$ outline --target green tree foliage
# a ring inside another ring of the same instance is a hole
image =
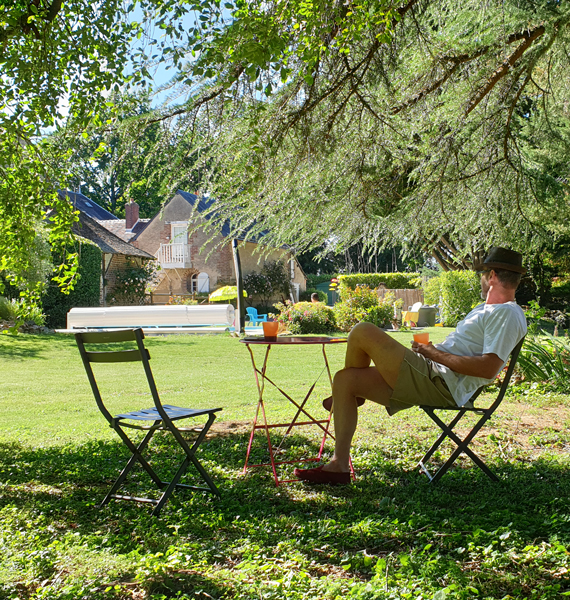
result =
[[[87,240],[82,240],[78,245],[79,264],[75,278],[75,285],[69,293],[64,293],[56,283],[51,283],[47,288],[46,293],[42,300],[43,309],[46,316],[46,326],[53,328],[65,328],[67,312],[73,307],[82,307],[99,306],[100,302],[101,282],[101,263],[102,257],[101,250],[93,243]],[[54,257],[54,262],[58,262],[60,257]]]
[[[98,112],[98,119],[79,136],[77,124],[72,117],[50,137],[49,144],[56,154],[68,153],[67,168],[69,172],[68,185],[71,189],[77,189],[112,213],[124,217],[124,206],[131,199],[139,204],[141,218],[152,218],[158,213],[172,186],[171,179],[175,178],[178,188],[194,190],[197,182],[179,177],[180,170],[189,171],[192,159],[189,150],[189,140],[177,132],[172,132],[163,121],[153,119],[149,92],[133,93],[113,93]]]
[[[67,247],[71,238],[71,224],[76,218],[68,201],[57,198],[56,189],[65,178],[65,156],[49,154],[38,137],[44,128],[56,125],[65,103],[78,120],[88,120],[97,106],[101,91],[109,89],[118,81],[128,48],[128,34],[132,27],[125,19],[121,3],[74,0],[69,2],[21,0],[17,2],[0,2],[0,70],[0,96],[3,102],[0,112],[0,230],[0,270],[9,281],[19,286],[25,298],[31,302],[38,301],[44,282],[30,275],[39,238],[47,240],[58,249]],[[77,257],[72,253],[58,252],[62,260],[56,272],[55,281],[62,285],[73,281]]]
[[[71,239],[70,227],[75,218],[71,205],[61,202],[53,190],[54,166],[44,155],[41,145],[31,143],[27,137],[23,138],[21,133],[31,134],[31,126],[22,126],[17,134],[14,128],[4,128],[4,135],[0,135],[0,275],[0,294],[4,289],[4,280],[18,288],[25,302],[22,306],[31,306],[38,301],[46,282],[52,271],[49,244],[56,248],[63,248]],[[61,284],[71,280],[75,271],[75,254],[71,252],[60,252],[61,261],[55,275],[55,281]],[[26,319],[26,309],[20,316]]]
[[[207,120],[212,133],[203,140],[204,188],[217,198],[216,214],[221,222],[232,216],[234,228],[251,236],[267,229],[273,245],[290,244],[300,252],[319,245],[333,233],[341,250],[359,241],[367,248],[402,245],[429,251],[444,269],[469,267],[482,248],[501,244],[527,251],[544,239],[554,240],[568,224],[568,177],[566,124],[569,116],[566,100],[570,79],[567,66],[570,6],[563,2],[506,0],[453,2],[313,2],[312,1],[236,2],[225,24],[219,5],[212,3],[203,12],[203,21],[192,31],[196,60],[187,69],[190,99],[183,108],[203,128]],[[202,86],[196,86],[196,76],[205,78]]]
[[[326,243],[321,246],[298,255],[296,257],[305,273],[329,273],[333,272],[352,273],[356,272],[360,273],[367,272],[373,273],[384,272],[404,271],[411,268],[424,265],[425,257],[420,256],[413,258],[407,257],[406,261],[402,260],[403,248],[392,248],[383,250],[371,249],[366,250],[363,243],[357,243],[339,253],[335,253],[332,243]]]
[[[0,272],[8,281],[17,284],[28,304],[38,300],[43,282],[38,282],[32,267],[34,249],[45,239],[55,247],[63,262],[56,266],[56,282],[63,286],[73,283],[78,257],[59,251],[69,246],[71,226],[76,218],[68,201],[57,196],[56,189],[66,186],[68,159],[67,152],[55,152],[53,146],[47,149],[41,138],[45,131],[60,124],[67,112],[71,117],[78,136],[87,126],[102,126],[99,110],[105,105],[111,89],[116,91],[128,82],[133,85],[150,76],[145,62],[149,59],[144,50],[145,41],[149,39],[144,25],[134,20],[126,5],[117,0],[69,0],[19,0],[14,2],[0,1],[0,95],[2,102],[0,114]],[[142,0],[136,4],[144,19],[162,15],[161,27],[167,28],[166,20],[177,3],[173,0]],[[177,8],[176,18],[181,19],[195,5]],[[180,57],[175,53],[170,57],[176,62]]]

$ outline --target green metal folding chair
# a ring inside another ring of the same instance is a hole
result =
[[[475,407],[473,403],[487,386],[479,388],[464,407],[453,408],[435,408],[431,406],[420,406],[442,431],[440,435],[418,464],[421,470],[429,479],[431,483],[437,483],[462,453],[470,457],[476,465],[494,481],[499,481],[498,477],[492,472],[484,462],[469,446],[473,439],[497,409],[505,396],[518,356],[524,342],[524,337],[512,351],[507,369],[496,399],[487,408]],[[451,440],[458,446],[443,465],[432,475],[427,466],[434,453],[447,438]],[[464,415],[470,412],[481,416],[468,434],[462,439],[453,431]],[[447,424],[434,412],[440,410],[453,411],[457,412],[456,416]]]
[[[132,453],[131,457],[101,504],[102,507],[112,499],[137,501],[156,504],[152,514],[157,516],[173,492],[177,488],[208,491],[219,496],[219,491],[195,455],[197,449],[202,442],[221,408],[207,409],[190,409],[161,403],[149,362],[150,355],[143,342],[144,336],[141,328],[111,331],[76,333],[75,337],[91,387],[99,409],[114,430]],[[154,403],[154,407],[112,416],[102,399],[92,368],[92,363],[115,363],[141,361]],[[185,457],[171,481],[163,481],[142,455],[156,431],[170,432],[182,449]],[[117,493],[125,481],[129,473],[138,461],[159,489],[164,490],[159,499],[130,496]],[[191,463],[209,487],[199,487],[178,483]],[[196,426],[184,428],[175,426],[175,421],[207,415],[208,419],[202,428],[197,430]],[[130,349],[118,349],[99,351],[86,350],[85,345],[98,344],[112,345],[125,342],[135,342]],[[144,438],[136,445],[127,434],[125,429],[146,431]],[[188,443],[181,432],[199,432],[193,442]]]

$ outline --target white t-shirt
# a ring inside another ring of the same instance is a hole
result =
[[[460,356],[480,356],[484,354],[496,354],[503,362],[503,368],[512,350],[526,334],[527,328],[524,312],[514,301],[501,304],[482,304],[473,309],[457,326],[456,330],[448,336],[443,343],[435,344],[436,348],[449,353]],[[463,406],[479,387],[490,383],[494,380],[460,374],[437,362],[433,362],[433,366],[440,374],[446,383],[453,397],[459,406]]]

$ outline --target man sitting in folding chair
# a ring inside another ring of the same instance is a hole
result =
[[[344,368],[335,375],[333,387],[335,434],[335,451],[330,463],[311,469],[296,469],[295,473],[300,479],[312,483],[342,484],[350,481],[350,447],[357,423],[358,407],[367,399],[385,406],[390,416],[400,410],[414,406],[456,409],[465,405],[479,388],[492,382],[503,367],[512,351],[526,334],[526,322],[523,310],[515,303],[515,292],[521,277],[526,271],[522,266],[522,254],[496,246],[489,251],[484,261],[473,268],[481,274],[481,287],[484,303],[472,310],[442,344],[413,344],[410,350],[370,323],[361,323],[355,326],[349,334]],[[327,399],[322,404],[328,408],[331,400]]]

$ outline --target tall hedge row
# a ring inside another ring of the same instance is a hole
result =
[[[401,273],[381,273],[340,275],[338,278],[340,287],[346,287],[352,290],[356,289],[357,285],[366,285],[372,289],[376,288],[382,283],[389,289],[412,289],[421,287],[421,277],[419,273]]]
[[[307,288],[316,288],[317,285],[321,283],[330,282],[332,278],[337,278],[338,274],[322,274],[318,275],[314,274],[307,274]]]
[[[50,282],[47,291],[42,300],[43,311],[46,316],[46,326],[52,328],[62,328],[66,326],[66,316],[71,307],[80,307],[99,306],[100,300],[100,287],[102,252],[94,243],[87,240],[80,240],[80,254],[78,270],[78,277],[74,289],[68,294],[63,294],[55,283]]]

